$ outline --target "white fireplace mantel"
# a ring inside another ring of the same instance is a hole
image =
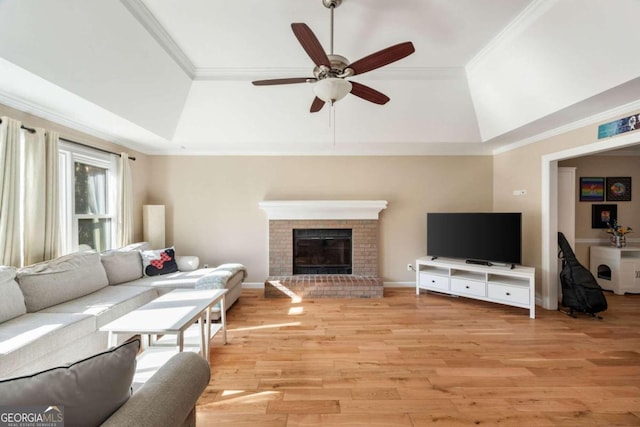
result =
[[[383,200],[295,200],[291,201],[264,201],[259,203],[259,207],[266,211],[269,220],[372,220],[377,220],[381,211],[387,207],[387,201]]]

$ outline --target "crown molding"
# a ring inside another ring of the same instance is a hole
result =
[[[299,67],[295,68],[293,67],[287,68],[281,67],[275,68],[268,68],[214,67],[199,67],[194,70],[194,80],[203,81],[235,81],[254,80],[275,78],[306,77],[313,79],[314,77],[310,67],[305,68]]]
[[[194,70],[194,80],[207,81],[212,81],[253,80],[274,78],[305,77],[313,78],[310,67],[285,68],[281,67],[277,68],[247,68],[201,67]],[[458,80],[467,78],[465,67],[423,67],[401,68],[388,67],[383,69],[376,70],[366,76],[366,80]]]
[[[194,78],[196,68],[192,62],[143,2],[142,0],[121,0],[121,2],[129,11],[134,17],[158,43],[165,51],[183,70],[190,79]]]
[[[504,153],[521,147],[547,139],[575,130],[582,128],[586,126],[598,124],[617,116],[621,116],[631,111],[640,109],[640,99],[591,116],[550,130],[513,143],[504,145],[492,151],[493,155]]]
[[[208,81],[218,81],[252,80],[274,78],[285,78],[293,76],[308,76],[312,78],[312,67],[300,68],[256,68],[196,67],[193,63],[153,14],[142,0],[119,0],[167,53],[183,70],[191,80]],[[387,67],[389,68],[376,70],[375,73],[367,74],[367,80],[453,80],[466,79],[467,75],[464,67],[424,67],[402,68]]]
[[[556,4],[557,0],[534,0],[514,19],[468,62],[466,66],[466,70],[468,74],[472,74],[478,66],[486,61],[492,52],[510,42],[518,36]]]
[[[115,144],[132,149],[144,154],[151,154],[143,148],[135,141],[123,138],[115,134],[102,131],[90,126],[86,125],[67,116],[59,114],[41,106],[15,97],[0,90],[0,103],[14,109],[22,111],[55,123]]]

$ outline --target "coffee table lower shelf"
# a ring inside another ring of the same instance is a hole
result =
[[[134,391],[141,386],[173,356],[179,352],[176,343],[176,335],[165,335],[154,341],[153,345],[146,347],[138,356],[136,370],[133,380],[133,387]],[[194,324],[184,332],[184,342],[183,351],[201,353],[201,345],[200,324]],[[222,328],[222,324],[211,324],[211,334],[209,338],[211,341]]]
[[[186,329],[183,336],[185,350],[188,347],[197,347],[200,351],[201,343],[201,337],[200,324],[196,323]],[[153,340],[145,350],[157,347],[173,347],[174,349],[178,349],[177,336],[173,334],[164,335],[157,339]],[[223,325],[216,323],[212,323],[210,327],[211,331],[210,332],[209,341],[213,339],[219,331],[223,329]]]

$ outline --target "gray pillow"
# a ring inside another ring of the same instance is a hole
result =
[[[65,426],[96,426],[102,423],[130,398],[131,387],[136,365],[136,356],[140,347],[140,340],[132,340],[122,345],[74,363],[68,366],[57,367],[28,376],[0,380],[0,400],[3,406],[54,406],[63,407]]]
[[[142,263],[142,259],[139,251],[127,251],[115,250],[106,252],[101,254],[101,261],[106,273],[108,279],[109,285],[115,285],[131,281],[143,277]]]
[[[92,293],[109,285],[105,270],[100,261],[100,255],[94,251],[85,251],[71,254],[49,261],[21,268],[17,273],[17,280],[24,295],[27,312],[33,312]]]
[[[26,313],[26,308],[23,294],[20,289],[18,283],[14,280],[16,275],[16,270],[12,267],[0,266],[0,323],[1,323],[24,314]]]

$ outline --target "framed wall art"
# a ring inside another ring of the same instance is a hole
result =
[[[617,219],[617,204],[593,204],[592,207],[592,228],[597,229],[604,229],[608,228],[608,223],[612,223],[613,221]]]
[[[606,177],[606,201],[631,201],[631,177]]]
[[[579,201],[595,201],[597,202],[604,201],[605,193],[605,177],[580,177],[580,192]]]

